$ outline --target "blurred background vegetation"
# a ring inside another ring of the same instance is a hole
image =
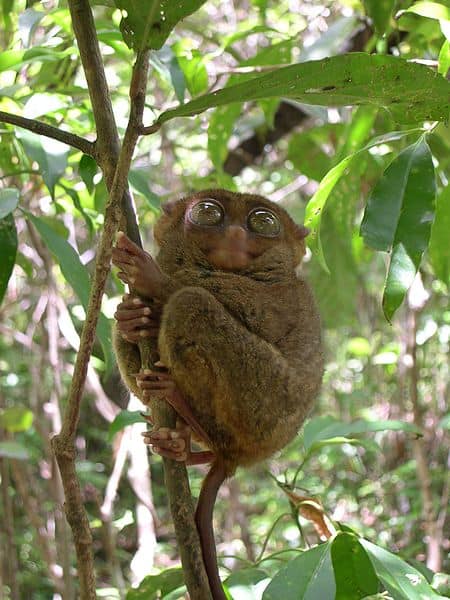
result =
[[[222,487],[216,509],[217,542],[224,574],[267,556],[262,565],[271,574],[290,556],[285,550],[317,544],[321,537],[314,515],[294,504],[279,482],[291,482],[297,471],[295,494],[321,502],[328,519],[344,525],[411,562],[431,581],[434,573],[449,570],[449,352],[450,194],[447,186],[450,145],[449,126],[440,123],[427,136],[436,171],[440,221],[403,305],[388,323],[383,313],[382,300],[388,254],[375,252],[363,244],[360,229],[365,203],[391,161],[418,138],[418,131],[373,146],[351,162],[332,191],[321,219],[321,238],[329,274],[309,250],[302,270],[314,287],[323,320],[327,367],[322,392],[307,429],[281,454],[255,469],[241,471]],[[88,294],[86,273],[91,273],[108,191],[93,159],[60,143],[3,123],[0,127],[0,199],[5,207],[19,189],[21,206],[14,211],[15,230],[4,211],[0,237],[1,259],[7,267],[16,230],[18,242],[16,263],[0,308],[1,548],[0,589],[6,598],[72,598],[74,590],[72,539],[62,511],[63,494],[48,439],[60,429]],[[402,1],[212,0],[179,24],[161,49],[152,53],[145,122],[151,122],[159,111],[209,91],[246,80],[250,68],[265,73],[278,66],[355,51],[385,53],[425,63],[445,75],[449,65],[450,13],[433,12],[431,3]],[[152,227],[162,202],[199,188],[218,187],[261,193],[284,205],[298,222],[303,221],[306,205],[329,170],[376,136],[399,129],[389,112],[373,107],[329,108],[273,98],[244,104],[231,104],[189,119],[175,119],[158,134],[141,138],[129,178],[146,248],[153,251]],[[119,598],[146,575],[179,564],[166,498],[160,459],[148,455],[139,435],[144,425],[136,420],[139,402],[126,396],[108,346],[109,320],[124,290],[113,273],[103,303],[105,338],[94,346],[77,440],[79,475],[92,530],[100,597]],[[10,1],[0,6],[0,110],[49,123],[89,138],[95,128],[66,2]],[[122,134],[128,117],[128,91],[133,54],[121,38],[119,11],[107,2],[95,2],[93,7],[118,127]],[[193,494],[198,492],[204,469],[191,468]],[[0,278],[4,290],[8,277]]]

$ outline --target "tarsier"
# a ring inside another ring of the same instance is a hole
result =
[[[113,253],[113,262],[119,269],[119,277],[130,285],[136,295],[125,296],[116,313],[115,345],[121,374],[130,389],[148,405],[152,398],[163,398],[173,406],[180,418],[176,430],[154,429],[144,434],[145,441],[159,455],[190,464],[211,462],[211,468],[203,483],[195,515],[205,564],[214,600],[225,598],[218,573],[212,523],[212,511],[219,487],[240,466],[252,465],[270,456],[292,440],[310,410],[321,384],[323,365],[319,317],[308,284],[295,272],[305,253],[304,239],[309,230],[295,224],[284,209],[261,196],[218,190],[206,190],[165,205],[163,214],[156,224],[154,234],[160,250],[155,260],[121,233]],[[157,346],[163,371],[141,371],[137,342],[148,336]],[[205,450],[194,453],[191,448],[191,436]]]

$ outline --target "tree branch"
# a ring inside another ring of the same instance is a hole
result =
[[[75,148],[96,159],[95,143],[89,141],[84,138],[36,120],[23,117],[0,111],[0,121],[6,123],[14,125],[28,130],[34,133],[54,139]]]

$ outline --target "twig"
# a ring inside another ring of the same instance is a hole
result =
[[[10,124],[26,129],[34,133],[48,137],[56,140],[78,149],[89,156],[96,158],[95,143],[87,140],[79,136],[44,123],[37,120],[27,118],[0,111],[0,122],[4,122]]]

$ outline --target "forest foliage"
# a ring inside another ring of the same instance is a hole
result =
[[[449,597],[449,434],[450,252],[449,129],[450,7],[446,1],[379,0],[235,0],[135,2],[90,2],[103,63],[113,109],[111,116],[122,141],[130,128],[129,114],[133,101],[133,63],[148,50],[150,67],[141,130],[127,178],[145,247],[155,250],[151,230],[164,202],[194,190],[216,187],[260,193],[283,205],[295,219],[311,229],[303,272],[312,284],[322,315],[327,363],[322,392],[314,412],[292,444],[265,464],[239,474],[225,485],[215,511],[220,568],[229,597],[236,600],[427,599]],[[64,491],[50,443],[70,411],[77,356],[90,308],[109,216],[118,149],[111,148],[110,159],[95,140],[101,127],[81,54],[82,40],[74,35],[75,10],[89,10],[89,2],[10,2],[0,5],[0,404],[1,552],[0,585],[6,598],[77,597],[76,567],[80,558],[63,511]],[[181,598],[185,588],[167,502],[161,460],[148,454],[139,434],[145,429],[138,400],[128,397],[119,380],[111,345],[111,318],[125,288],[113,271],[100,295],[101,307],[74,440],[77,477],[92,539],[96,594],[106,598]],[[196,496],[204,471],[193,468],[189,478]]]

